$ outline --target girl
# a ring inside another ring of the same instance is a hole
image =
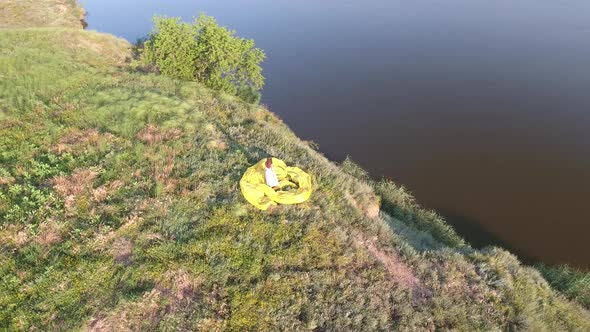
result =
[[[275,190],[275,191],[279,189],[279,182],[277,176],[274,171],[272,167],[272,157],[267,157],[267,159],[265,165],[265,174],[266,184]]]

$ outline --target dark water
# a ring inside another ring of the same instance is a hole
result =
[[[189,19],[202,11],[237,30],[241,36],[252,38],[269,55],[263,66],[267,81],[263,101],[301,137],[319,143],[321,152],[339,161],[348,154],[377,177],[384,176],[408,187],[423,205],[438,210],[474,245],[501,244],[528,259],[590,268],[589,232],[590,222],[590,2],[585,0],[420,0],[314,1],[260,0],[202,1],[190,0],[156,1],[84,0],[90,28],[118,35],[132,41],[151,31],[151,15],[157,13]]]

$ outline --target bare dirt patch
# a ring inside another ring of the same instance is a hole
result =
[[[116,180],[101,186],[93,190],[92,195],[93,195],[93,199],[97,202],[102,202],[105,200],[114,193],[120,188],[124,185],[124,181]]]
[[[157,183],[161,184],[164,191],[168,193],[173,192],[176,188],[179,180],[171,176],[173,172],[175,165],[175,155],[171,155],[166,160],[158,161],[153,167],[154,179]]]
[[[100,332],[125,331],[138,331],[150,327],[156,326],[162,319],[161,311],[162,311],[160,304],[163,300],[162,292],[154,288],[152,291],[145,293],[141,300],[133,303],[129,303],[107,317],[103,315],[96,318],[92,319],[85,331]]]
[[[57,1],[55,5],[55,7],[57,11],[59,14],[64,15],[66,14],[68,10],[68,6],[66,5],[65,1]]]
[[[67,176],[59,176],[53,179],[53,188],[62,198],[66,198],[70,196],[76,196],[80,194],[87,189],[91,188],[93,181],[99,173],[95,171],[88,169],[76,169],[71,175]]]
[[[355,208],[361,211],[367,218],[374,219],[378,217],[380,212],[379,199],[376,197],[371,188],[364,184],[362,186],[358,186],[362,190],[358,190],[354,192],[349,191],[345,191],[345,197],[349,204]]]
[[[414,274],[408,265],[402,261],[398,254],[392,251],[387,251],[380,249],[376,243],[376,237],[368,239],[364,238],[361,236],[357,236],[355,243],[356,246],[364,248],[381,263],[382,263],[392,280],[401,287],[411,290],[414,301],[421,301],[426,300],[432,296],[432,292],[426,288]]]
[[[37,27],[59,27],[82,28],[80,20],[84,16],[84,11],[77,3],[77,1],[53,0],[0,0],[0,28],[14,28]]]
[[[177,139],[183,136],[183,131],[178,128],[174,128],[163,130],[152,124],[150,124],[144,128],[137,133],[136,137],[149,145],[153,145],[164,141]]]
[[[7,225],[4,229],[0,229],[0,243],[8,245],[14,248],[20,248],[29,242],[30,238],[29,232],[22,226],[12,225]]]
[[[62,241],[62,230],[64,225],[57,222],[55,220],[49,219],[40,224],[39,229],[39,233],[34,241],[45,246],[49,246],[53,244],[58,243]]]
[[[120,263],[125,264],[129,263],[131,259],[133,244],[128,240],[123,238],[119,238],[114,241],[111,249],[111,253],[116,263]]]
[[[12,177],[0,177],[0,185],[10,185],[15,182],[15,179]]]
[[[208,142],[207,144],[207,148],[213,150],[227,150],[228,146],[228,145],[225,141],[225,140],[218,138],[219,139],[214,139]]]
[[[71,214],[75,210],[76,200],[78,198],[92,189],[94,180],[98,174],[98,171],[87,169],[78,169],[68,176],[57,176],[52,180],[53,188],[57,193],[61,197],[64,199],[64,207],[67,214]]]
[[[216,291],[208,292],[203,289],[203,279],[192,276],[182,269],[168,271],[151,291],[146,292],[140,300],[123,304],[110,313],[103,313],[92,319],[87,327],[86,331],[137,331],[156,327],[166,315],[180,310],[189,311],[194,310],[194,306],[201,306],[206,305],[218,308],[220,316],[205,318],[197,325],[202,326],[204,331],[222,331],[224,326],[223,319],[227,313],[227,305],[218,297]]]
[[[96,129],[91,129],[83,130],[75,129],[67,132],[61,137],[59,139],[52,149],[52,152],[59,154],[66,153],[78,153],[83,152],[90,148],[98,148],[102,145],[107,144],[112,144],[116,139],[114,135],[107,133],[102,134]]]

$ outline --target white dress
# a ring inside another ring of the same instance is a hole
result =
[[[265,166],[265,172],[266,184],[271,187],[275,187],[279,185],[279,182],[277,176],[274,171],[272,167],[270,168],[266,168]]]

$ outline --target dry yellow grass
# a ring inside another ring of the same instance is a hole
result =
[[[85,12],[76,2],[76,0],[2,0],[0,3],[0,28],[17,28],[40,27],[59,27],[82,28]]]

